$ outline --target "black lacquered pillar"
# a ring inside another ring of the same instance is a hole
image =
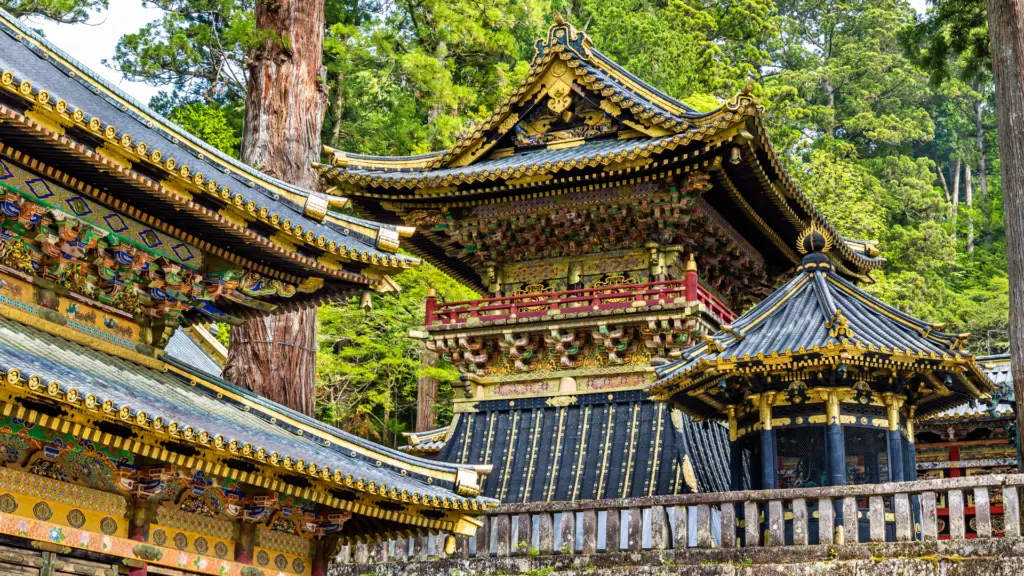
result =
[[[840,421],[840,405],[839,392],[830,390],[826,400],[828,469],[829,475],[829,484],[833,486],[845,486],[847,482],[847,476],[845,452],[845,442],[843,430]]]
[[[739,491],[744,489],[743,482],[743,474],[742,449],[739,442],[738,435],[738,426],[736,414],[737,406],[728,406],[727,409],[729,420],[730,460],[730,490]]]
[[[760,433],[761,447],[761,489],[775,489],[777,485],[777,469],[778,465],[772,425],[772,404],[775,396],[775,392],[764,392],[760,398],[760,419],[761,429]]]
[[[829,484],[833,486],[847,486],[847,476],[845,452],[845,441],[844,434],[840,419],[840,400],[839,391],[829,390],[826,399],[827,453],[829,480]],[[838,539],[844,524],[842,499],[835,499],[833,503],[834,507],[835,528]]]
[[[903,403],[903,399],[892,394],[885,394],[884,398],[887,410],[888,429],[889,471],[889,482],[900,482],[904,480],[904,462],[903,443],[899,426],[900,422],[899,411]]]

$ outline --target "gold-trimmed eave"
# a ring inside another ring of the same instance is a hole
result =
[[[243,405],[247,411],[258,410],[274,418],[277,422],[286,423],[324,441],[333,443],[407,472],[456,484],[466,479],[459,477],[457,472],[447,472],[413,464],[371,452],[363,447],[332,434],[328,434],[298,421],[287,415],[255,402],[185,370],[169,364],[161,360],[54,323],[7,305],[0,304],[0,316],[7,318],[61,338],[161,372],[172,372],[203,386],[222,397],[226,397]],[[66,403],[75,404],[67,401],[67,391],[61,392],[59,382],[55,391]],[[487,467],[469,467],[479,474],[488,474]],[[37,389],[38,394],[42,395],[41,389]],[[97,402],[97,406],[102,406],[102,402]],[[148,425],[152,429],[152,420]],[[118,407],[119,414],[122,407]]]
[[[197,204],[188,196],[175,189],[156,182],[97,153],[63,135],[51,132],[41,125],[0,103],[0,120],[17,123],[41,137],[48,138],[65,149],[133,186],[141,186],[179,206],[194,213],[215,225],[232,229],[245,235],[247,239],[286,258],[297,262],[320,274],[361,284],[373,285],[377,282],[360,274],[326,266],[317,260],[295,253],[239,224],[232,219]],[[263,274],[297,284],[302,283],[305,279],[257,264],[186,234],[114,199],[108,195],[36,160],[9,145],[0,144],[2,148],[13,159],[38,171],[46,170],[58,180],[86,193],[99,201],[121,210],[147,222],[152,221],[167,233],[193,243],[232,262],[253,270],[260,270]],[[339,258],[373,264],[400,269],[411,265],[408,261],[385,255],[384,259],[365,251],[338,245],[332,240],[329,244],[321,235],[324,245],[320,247],[318,239],[314,239],[318,249]],[[289,232],[298,239],[302,227],[295,227]]]
[[[15,398],[0,401],[0,415],[18,418],[63,434],[69,434],[107,446],[128,451],[152,459],[191,470],[201,470],[205,473],[220,477],[231,477],[244,484],[312,501],[334,509],[350,511],[355,514],[402,523],[427,530],[454,531],[466,515],[456,512],[457,518],[446,520],[437,520],[390,510],[385,510],[359,502],[344,500],[331,495],[327,489],[303,488],[297,487],[280,479],[254,471],[250,472],[235,469],[213,460],[174,453],[149,440],[145,441],[125,438],[101,431],[76,420],[47,415],[18,404]],[[459,509],[447,507],[454,511]]]
[[[133,410],[127,405],[115,406],[113,401],[100,399],[91,394],[82,398],[76,388],[65,388],[57,381],[43,383],[37,375],[23,379],[18,367],[10,367],[2,381],[3,388],[12,397],[2,410],[3,414],[36,412],[15,404],[20,393],[45,398],[69,408],[70,419],[66,420],[39,414],[43,418],[59,424],[57,430],[67,433],[72,425],[76,427],[75,435],[95,439],[119,448],[129,449],[144,456],[181,466],[203,469],[216,475],[224,475],[223,469],[232,469],[231,477],[248,474],[250,479],[240,481],[309,499],[342,509],[348,509],[342,500],[330,496],[328,491],[290,488],[288,483],[264,474],[241,472],[216,461],[222,458],[241,458],[288,473],[302,474],[327,488],[339,487],[356,490],[365,494],[426,508],[473,511],[481,511],[487,503],[475,498],[441,498],[422,495],[371,481],[312,463],[275,453],[267,455],[264,449],[225,438],[205,430],[197,431],[186,423],[165,422],[161,416]],[[139,432],[146,441],[129,440],[89,427],[89,421],[98,417],[126,425]],[[169,451],[159,443],[168,439],[195,445],[205,457],[189,457]],[[171,371],[180,371],[168,365]]]
[[[304,206],[313,194],[306,196],[279,185],[266,178],[260,177],[245,169],[223,159],[191,142],[193,136],[143,110],[97,81],[86,71],[29,36],[17,34],[16,40],[31,43],[37,51],[43,52],[48,59],[58,63],[80,82],[88,84],[94,93],[101,93],[118,104],[123,113],[132,113],[144,119],[149,129],[162,131],[165,138],[191,151],[199,159],[217,164],[225,175],[237,174],[248,180],[246,184],[252,187],[257,183],[269,192],[279,194],[298,206]],[[111,145],[110,149],[122,160],[138,158],[166,171],[170,176],[180,176],[182,169],[187,168],[192,171],[187,165],[181,165],[176,174],[173,166],[168,169],[166,162],[160,163],[163,154],[158,150],[149,152],[145,147],[139,155],[138,145],[131,147],[131,136],[119,132],[115,126],[113,135],[109,134],[110,125],[93,127],[93,117],[86,122],[87,113],[79,108],[69,112],[66,101],[60,100],[51,103],[48,92],[33,93],[29,79],[27,93],[23,88],[24,82],[18,84],[17,89],[12,90],[15,78],[12,72],[1,72],[0,77],[0,86],[32,103],[35,116],[58,131],[64,126],[79,126],[99,135]],[[203,184],[195,182],[196,175],[190,179],[185,177],[181,183],[197,192],[204,192]],[[12,29],[21,29],[18,25],[0,15],[0,21]],[[353,223],[345,223],[355,231],[362,231],[366,228]],[[11,83],[3,83],[9,73]],[[207,181],[204,188],[208,191],[211,181]],[[250,201],[243,199],[243,205]],[[154,159],[153,154],[160,154]]]
[[[75,126],[105,141],[104,145],[97,148],[95,154],[111,164],[128,171],[134,163],[144,162],[167,175],[161,186],[190,201],[196,194],[206,194],[225,204],[222,215],[226,222],[236,223],[257,219],[288,236],[291,241],[322,250],[337,242],[307,230],[304,234],[302,224],[292,226],[291,219],[278,214],[239,193],[232,194],[228,186],[220,186],[200,172],[194,172],[188,164],[179,164],[175,157],[165,159],[161,150],[150,151],[146,143],[133,144],[131,136],[108,123],[105,128],[96,116],[86,121],[84,111],[77,109],[69,114],[66,102],[61,100],[51,105],[49,93],[44,90],[34,94],[30,80],[25,80],[15,86],[13,72],[0,72],[0,88],[32,103],[33,109],[24,115],[34,126],[34,131],[63,136],[65,126]],[[378,236],[378,230],[331,217],[332,223],[373,238]],[[298,206],[308,207],[311,198],[315,200],[319,195],[312,194],[307,197],[288,192],[275,186],[273,191],[287,198]],[[184,139],[174,137],[178,143],[186,143]],[[326,220],[326,213],[324,218],[313,218],[319,222]],[[17,112],[4,107],[2,108],[20,116]],[[204,161],[213,157],[200,156]]]
[[[551,186],[551,179],[516,182],[517,179],[542,176],[575,169],[605,166],[628,162],[684,147],[695,141],[708,141],[710,146],[720,145],[718,141],[712,141],[710,136],[743,122],[746,118],[739,118],[735,124],[725,125],[711,133],[695,135],[689,132],[645,141],[632,148],[614,153],[599,153],[589,156],[539,164],[521,165],[493,171],[471,172],[438,176],[425,172],[412,172],[386,178],[378,174],[357,174],[342,168],[320,164],[315,167],[321,175],[339,184],[351,184],[341,190],[355,196],[393,200],[426,198],[439,198],[481,194],[481,190],[461,191],[453,188],[461,184],[505,180],[505,186],[514,189],[536,186]],[[636,166],[610,170],[589,177],[604,177],[650,169],[656,165]],[[405,196],[378,194],[367,189],[404,189],[416,191],[413,195]],[[659,159],[657,163],[667,165],[670,159]]]
[[[930,374],[937,370],[956,374],[961,383],[977,399],[987,399],[995,386],[981,370],[972,357],[910,350],[893,350],[883,347],[845,342],[840,344],[830,343],[823,347],[816,345],[810,349],[787,350],[769,355],[719,357],[712,359],[702,358],[683,370],[678,371],[645,389],[653,400],[670,401],[673,396],[683,393],[713,405],[706,390],[716,382],[732,375],[763,375],[781,372],[792,373],[819,368],[826,365],[842,363],[870,368],[881,368]],[[970,371],[983,386],[977,387],[961,374],[964,369]],[[923,417],[947,409],[942,407],[918,414]],[[865,352],[887,356],[865,358]]]

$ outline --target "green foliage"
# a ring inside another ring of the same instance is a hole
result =
[[[185,130],[221,151],[237,158],[239,154],[239,147],[241,140],[239,133],[239,127],[233,124],[232,111],[221,105],[198,102],[176,105],[168,115],[169,119]]]
[[[425,301],[429,287],[435,287],[439,298],[453,300],[471,299],[476,295],[431,266],[426,264],[395,277],[402,289],[396,294],[372,295],[372,310],[363,310],[356,296],[346,305],[327,305],[320,308],[317,418],[365,437],[369,437],[388,445],[396,445],[401,432],[408,431],[415,414],[417,378],[434,377],[439,383],[438,417],[442,423],[451,418],[452,383],[458,381],[458,372],[442,359],[434,366],[424,367],[422,358],[427,352],[421,342],[409,337],[409,331],[423,325]]]
[[[108,7],[108,0],[0,0],[0,7],[16,17],[31,16],[37,16],[64,23],[77,23],[86,22],[90,16],[90,12],[100,12]]]

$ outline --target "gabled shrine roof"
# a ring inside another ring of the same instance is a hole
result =
[[[329,506],[387,520],[442,529],[439,525],[404,509],[408,505],[473,513],[497,504],[492,499],[456,493],[466,474],[475,481],[479,468],[425,460],[377,445],[295,412],[176,361],[166,363],[149,359],[146,365],[137,364],[6,318],[0,318],[0,373],[4,374],[3,388],[24,398],[17,403],[31,410],[89,427],[90,416],[100,422],[92,433],[80,428],[74,434],[87,438],[120,433],[131,446],[122,447],[159,460],[165,458],[217,475],[229,474],[246,483],[267,487],[272,480],[277,491],[303,492],[300,496]],[[332,490],[359,492],[385,503],[379,507],[359,501],[339,499]],[[294,489],[264,473],[268,471],[300,478]]]
[[[375,286],[381,283],[381,272],[365,273],[369,268],[379,271],[396,271],[419,264],[417,259],[398,253],[399,237],[407,235],[408,229],[358,218],[332,211],[340,202],[271,177],[215,149],[121,91],[6,13],[0,10],[0,153],[19,155],[18,160],[71,188],[93,188],[110,194],[110,199],[175,227],[203,249],[261,271],[266,275],[297,284],[312,275],[326,280],[327,289],[316,294],[317,299],[358,286]],[[307,295],[298,295],[295,301],[311,298]]]
[[[981,366],[986,376],[992,381],[996,388],[987,402],[970,401],[931,416],[928,420],[933,422],[944,421],[959,421],[975,419],[983,419],[999,417],[1012,417],[1015,413],[1015,396],[1009,354],[980,356],[975,359]]]
[[[942,332],[943,325],[926,322],[899,311],[848,281],[836,272],[829,258],[819,250],[827,251],[832,242],[813,228],[803,237],[805,257],[791,280],[720,331],[685,351],[680,359],[656,369],[658,380],[646,389],[658,399],[674,398],[703,416],[712,406],[690,393],[734,376],[769,373],[782,370],[796,372],[845,363],[866,365],[927,374],[928,381],[939,389],[947,389],[917,407],[921,417],[953,406],[970,398],[986,398],[996,388],[971,355],[962,348],[969,334],[955,335]],[[817,248],[807,246],[815,236],[819,241]]]
[[[559,18],[544,38],[537,41],[532,65],[521,83],[489,116],[464,134],[447,150],[413,156],[388,157],[357,155],[326,147],[330,162],[317,166],[322,176],[335,185],[335,192],[350,197],[359,211],[378,219],[420,226],[421,233],[410,240],[409,249],[470,284],[482,288],[475,279],[480,264],[416,217],[427,212],[458,220],[462,210],[485,204],[562,195],[573,189],[657,181],[679,188],[682,180],[696,171],[712,174],[712,188],[701,197],[762,252],[775,273],[800,263],[791,246],[801,231],[815,221],[835,238],[842,238],[800,190],[779,161],[763,126],[761,104],[747,89],[709,113],[698,112],[633,75],[592,46],[588,36]],[[867,273],[883,264],[874,241],[844,240],[835,247],[837,269],[848,278],[870,280]]]

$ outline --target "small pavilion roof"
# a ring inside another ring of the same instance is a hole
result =
[[[945,326],[917,319],[894,308],[848,281],[836,272],[825,253],[831,246],[831,240],[813,228],[801,238],[803,252],[807,253],[792,279],[768,297],[717,333],[685,351],[679,360],[657,368],[658,380],[646,390],[661,400],[673,399],[685,409],[703,417],[720,413],[721,404],[714,399],[716,384],[731,377],[776,373],[780,371],[798,372],[823,367],[834,367],[842,363],[921,374],[931,392],[919,398],[917,412],[921,417],[952,407],[970,398],[986,398],[996,388],[971,354],[962,350],[968,334],[954,335],[940,331]]]

